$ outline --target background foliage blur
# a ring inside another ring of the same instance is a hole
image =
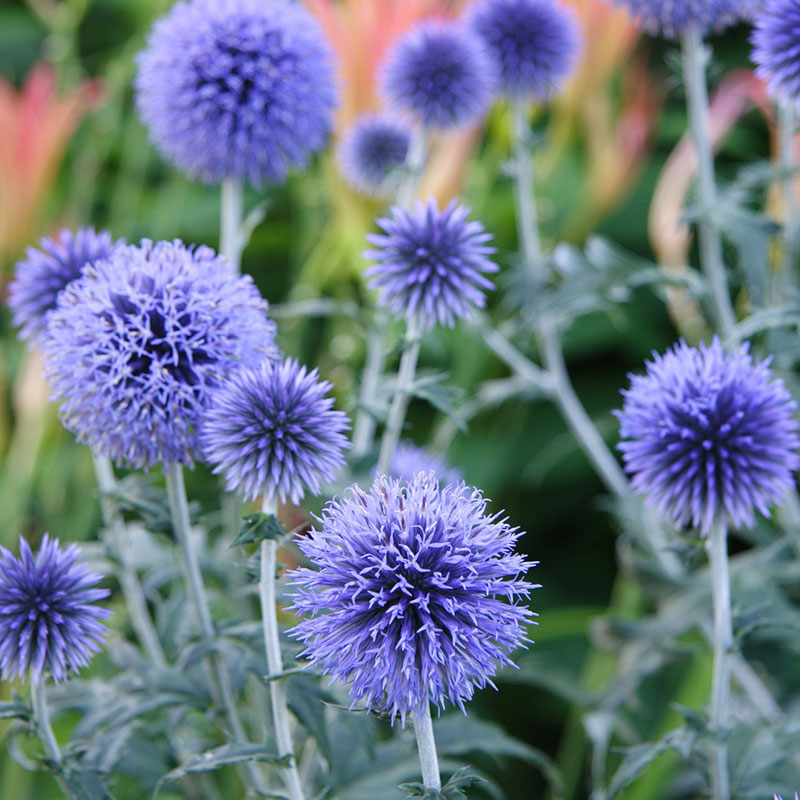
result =
[[[133,57],[152,22],[170,4],[165,0],[7,0],[0,7],[0,279],[4,287],[25,247],[62,226],[94,224],[128,240],[174,238],[217,246],[219,189],[192,182],[160,161],[132,107]],[[625,582],[615,584],[624,597],[609,597],[617,572],[617,530],[604,503],[602,486],[551,403],[516,398],[479,413],[452,438],[448,459],[528,533],[522,548],[539,561],[534,607],[542,616],[535,647],[520,658],[521,672],[501,675],[503,692],[481,692],[474,706],[478,713],[559,760],[568,777],[565,796],[581,797],[585,739],[571,709],[585,700],[568,680],[590,693],[614,677],[615,657],[602,649],[600,618],[612,600],[630,616],[644,612],[640,601],[625,609]],[[571,0],[587,30],[584,62],[569,90],[535,120],[541,138],[537,162],[543,234],[550,240],[583,245],[592,234],[607,236],[625,250],[680,273],[692,240],[679,226],[692,164],[679,142],[686,128],[683,101],[670,44],[641,38],[623,14],[596,0]],[[333,380],[341,407],[351,410],[364,350],[364,330],[346,315],[289,316],[285,305],[325,297],[342,305],[361,300],[364,236],[378,207],[353,195],[339,177],[332,147],[306,174],[293,176],[285,186],[246,195],[249,208],[264,203],[265,215],[255,228],[243,262],[277,312],[280,345]],[[36,359],[18,341],[4,309],[0,328],[0,543],[9,546],[20,532],[36,540],[46,530],[66,541],[91,539],[100,518],[89,453],[60,428]],[[699,332],[692,301],[673,291],[669,313],[650,291],[634,289],[619,301],[580,318],[565,339],[566,354],[577,392],[612,446],[618,429],[610,411],[620,405],[619,389],[652,349],[663,350],[680,332],[695,338]],[[445,199],[460,191],[495,238],[505,276],[516,248],[512,198],[504,167],[509,147],[506,114],[499,107],[484,128],[460,132],[436,144],[423,189]],[[372,77],[388,42],[420,15],[456,10],[443,0],[306,0],[322,21],[340,58],[341,100],[339,130],[376,102]],[[723,178],[771,152],[769,113],[760,87],[748,70],[746,30],[734,29],[714,40],[715,119],[721,142],[719,170]],[[449,373],[448,385],[468,389],[508,375],[468,327],[436,332],[423,350],[424,369]],[[50,778],[32,778],[7,759],[0,762],[0,798],[43,797]],[[508,798],[538,797],[545,791],[537,770],[513,757],[503,765]],[[409,412],[416,441],[446,443],[451,435],[433,406],[416,401]],[[710,680],[710,658],[689,679],[679,671],[668,678],[683,686],[683,704],[702,703]],[[660,706],[663,716],[643,721],[645,738],[664,732],[672,712]],[[639,780],[624,797],[655,798],[654,786]],[[199,467],[191,478],[195,490],[212,479]]]

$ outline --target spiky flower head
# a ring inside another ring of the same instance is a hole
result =
[[[58,541],[45,534],[35,558],[26,540],[20,537],[18,557],[5,548],[0,546],[0,671],[4,680],[20,677],[38,682],[45,671],[56,681],[64,680],[69,674],[88,664],[93,653],[99,650],[107,631],[101,620],[110,616],[110,611],[94,604],[109,595],[109,590],[95,588],[101,578],[77,562],[80,553],[75,543],[62,550]]]
[[[447,700],[461,709],[476,689],[491,685],[499,665],[510,664],[509,653],[524,643],[533,614],[520,601],[535,587],[522,578],[533,564],[514,550],[521,533],[498,516],[486,514],[486,501],[478,490],[469,490],[462,484],[441,488],[433,474],[420,473],[406,485],[380,475],[367,493],[355,485],[324,509],[318,529],[299,539],[297,544],[316,568],[300,568],[292,573],[294,608],[305,617],[290,633],[307,646],[304,655],[331,677],[349,683],[352,701],[405,720],[407,713],[419,714],[429,701],[443,707]]]
[[[426,128],[446,130],[467,125],[476,121],[483,115],[491,101],[495,80],[492,62],[481,41],[462,24],[440,20],[428,20],[418,24],[396,42],[388,53],[380,75],[381,90],[390,107],[397,111],[408,113]]]
[[[179,241],[154,243],[144,239],[139,246],[120,247],[111,257],[85,268],[83,276],[66,287],[50,319],[43,349],[45,372],[66,427],[94,450],[133,467],[150,466],[159,462],[192,464],[198,450],[198,426],[213,391],[243,363],[277,357],[274,323],[267,318],[267,305],[249,276],[238,276],[228,262],[208,247],[190,248]]]
[[[693,525],[706,535],[716,519],[725,519],[737,527],[753,526],[755,510],[768,517],[770,508],[793,483],[793,472],[800,466],[796,404],[782,382],[772,376],[768,361],[753,361],[747,343],[734,353],[725,351],[716,337],[711,344],[693,348],[682,341],[646,364],[646,375],[632,375],[630,388],[624,391],[624,407],[618,414],[622,441],[619,446],[635,489],[646,495],[650,503],[681,526]]]
[[[329,137],[336,98],[332,52],[315,19],[301,4],[287,0],[193,0],[177,3],[154,25],[145,50],[138,55],[135,83],[137,109],[153,140],[167,158],[184,171],[209,183],[235,177],[249,180],[255,186],[284,179],[291,168],[305,166],[311,153],[322,150]]]
[[[767,82],[770,93],[776,97],[794,104],[800,103],[800,0],[767,0],[763,8],[757,16],[751,38],[753,46],[752,58],[757,66],[756,73]]]
[[[677,38],[689,29],[694,28],[702,35],[717,32],[729,26],[751,18],[758,10],[763,0],[612,0],[618,5],[624,6],[640,23],[645,30],[651,33],[669,38]]]
[[[333,398],[325,397],[332,384],[320,380],[316,369],[309,372],[294,359],[282,361],[263,361],[259,367],[240,370],[215,392],[204,420],[202,435],[205,457],[214,467],[214,473],[224,473],[227,489],[239,491],[247,499],[254,499],[262,492],[299,503],[307,490],[318,495],[321,482],[332,480],[337,470],[344,462],[343,452],[349,443],[343,432],[350,427],[345,413],[333,409]]]
[[[360,117],[345,135],[339,148],[339,159],[343,175],[352,188],[364,194],[378,196],[385,196],[393,192],[398,186],[402,168],[406,161],[410,144],[410,133],[407,127],[393,117],[385,114],[367,114]]]
[[[566,6],[551,0],[480,0],[472,8],[469,18],[470,27],[483,41],[496,66],[501,90],[510,96],[532,96],[537,99],[546,99],[559,89],[572,73],[576,65],[580,46],[580,34],[574,12]]]
[[[496,272],[499,268],[487,257],[496,251],[486,243],[492,239],[480,222],[468,220],[470,209],[453,201],[441,212],[435,199],[430,198],[425,205],[419,200],[411,212],[394,206],[389,217],[376,220],[385,233],[368,235],[368,241],[376,248],[366,252],[364,257],[379,262],[365,272],[371,288],[379,290],[379,304],[388,308],[395,314],[416,320],[423,328],[433,327],[437,322],[452,326],[456,319],[464,318],[476,307],[483,308],[486,302],[484,292],[495,287],[483,274]]]
[[[22,339],[40,341],[44,334],[48,315],[55,307],[58,296],[67,284],[78,278],[86,265],[109,256],[123,242],[115,242],[107,231],[96,231],[91,227],[83,227],[75,231],[61,230],[56,238],[45,237],[40,240],[38,249],[28,247],[25,259],[16,263],[14,280],[9,284],[8,304],[13,314],[13,324],[21,329],[19,334]]]
[[[444,457],[438,454],[431,453],[409,441],[403,441],[397,445],[390,461],[389,470],[389,476],[402,482],[410,482],[416,474],[423,472],[435,474],[441,485],[463,482],[463,476],[459,470],[449,466]]]

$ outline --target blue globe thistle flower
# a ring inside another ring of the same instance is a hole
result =
[[[257,188],[267,181],[282,181],[292,167],[303,167],[311,154],[324,148],[332,128],[332,111],[336,103],[332,52],[313,16],[298,3],[282,0],[193,0],[177,3],[154,25],[145,50],[138,55],[135,83],[137,109],[153,140],[168,159],[194,177],[213,183],[232,176],[247,179]]]
[[[53,391],[53,399],[61,400],[61,417],[66,427],[75,433],[79,441],[118,461],[135,467],[151,466],[159,462],[192,464],[198,448],[198,426],[213,390],[243,363],[277,356],[274,323],[267,318],[267,305],[249,277],[236,275],[228,262],[208,247],[189,248],[179,241],[153,243],[144,239],[140,245],[119,248],[111,257],[86,268],[82,277],[65,288],[49,321],[43,349],[45,372]]]
[[[703,35],[721,30],[740,21],[750,19],[759,8],[762,0],[614,0],[615,4],[625,6],[631,14],[639,20],[643,28],[651,33],[671,38],[676,38],[693,26]]]
[[[480,222],[467,220],[470,209],[453,201],[441,212],[434,198],[430,198],[426,205],[419,201],[411,212],[397,207],[391,209],[391,217],[376,220],[385,233],[368,235],[368,241],[377,248],[366,252],[364,257],[379,262],[364,273],[370,278],[369,287],[380,291],[378,303],[398,315],[417,320],[425,328],[433,327],[437,322],[452,326],[455,320],[466,316],[476,307],[485,307],[484,290],[491,290],[495,287],[482,273],[498,272],[498,267],[487,257],[496,251],[485,244],[492,239]]]
[[[46,533],[35,558],[26,541],[20,537],[18,558],[5,548],[0,546],[0,670],[4,681],[18,677],[38,682],[43,672],[48,671],[55,681],[65,680],[69,674],[88,664],[93,653],[99,650],[107,631],[101,620],[110,616],[111,611],[93,604],[109,595],[109,590],[94,588],[101,577],[77,562],[79,551],[75,543],[62,550],[57,539],[50,539]]]
[[[753,46],[752,58],[757,66],[756,73],[767,82],[770,93],[786,101],[796,103],[800,102],[800,0],[768,0],[756,18],[751,38]]]
[[[480,0],[472,8],[469,18],[470,27],[483,41],[496,64],[502,90],[512,96],[533,96],[538,99],[546,99],[561,87],[576,67],[580,45],[580,34],[574,11],[551,0]]]
[[[39,249],[28,248],[26,254],[27,258],[16,263],[14,280],[9,284],[8,304],[13,314],[13,324],[21,329],[19,334],[22,339],[38,341],[44,336],[48,314],[55,308],[58,296],[68,283],[78,278],[86,265],[109,256],[123,242],[114,242],[107,231],[96,232],[93,227],[84,227],[75,231],[61,230],[57,238],[43,237],[39,243]]]
[[[409,113],[425,127],[445,130],[463,126],[475,122],[483,115],[491,101],[495,83],[493,64],[480,41],[464,25],[436,20],[419,23],[395,43],[387,55],[380,76],[381,89],[390,107],[398,111]]]
[[[400,172],[406,161],[410,144],[410,133],[407,127],[387,114],[368,114],[360,117],[346,134],[340,146],[339,157],[342,173],[349,184],[357,191],[367,195],[384,196],[393,192],[398,185]]]
[[[463,475],[459,470],[449,466],[443,456],[431,453],[409,441],[402,441],[395,449],[389,465],[389,476],[402,482],[410,482],[418,472],[433,473],[442,485],[457,483],[463,482]]]
[[[333,399],[325,396],[332,384],[320,380],[316,369],[309,372],[293,358],[281,362],[264,361],[259,367],[241,370],[214,393],[203,424],[202,440],[206,457],[216,473],[224,473],[228,490],[239,490],[248,499],[253,500],[262,492],[299,503],[307,490],[318,495],[321,482],[332,480],[336,471],[344,462],[343,450],[350,445],[343,433],[350,427],[347,417],[343,412],[333,410]]]
[[[800,465],[796,404],[781,381],[773,378],[768,361],[754,362],[746,343],[735,353],[726,352],[716,337],[711,344],[694,348],[681,341],[662,356],[655,354],[644,376],[631,376],[631,387],[624,392],[624,407],[618,414],[623,441],[619,446],[635,489],[647,495],[649,501],[680,526],[693,525],[706,535],[717,518],[725,517],[738,528],[754,525],[754,509],[769,517],[769,506],[780,500],[785,491],[793,485],[793,473]]]
[[[422,473],[405,485],[380,476],[367,493],[353,485],[342,498],[329,503],[320,518],[321,528],[298,540],[298,545],[316,569],[300,568],[292,573],[294,608],[305,618],[289,633],[307,646],[304,655],[331,677],[350,684],[352,702],[363,702],[371,710],[388,712],[393,718],[420,713],[429,701],[443,708],[446,700],[462,709],[477,688],[491,685],[499,665],[511,664],[508,653],[526,642],[526,629],[534,615],[520,601],[535,587],[522,578],[533,564],[513,550],[521,533],[497,515],[488,515],[483,495],[460,484],[441,489],[434,475]]]

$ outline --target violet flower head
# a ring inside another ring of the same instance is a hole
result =
[[[333,409],[333,398],[325,397],[332,384],[320,380],[316,369],[309,372],[293,358],[282,362],[264,361],[259,367],[240,370],[215,392],[204,420],[201,436],[206,457],[216,473],[223,472],[228,490],[237,490],[247,499],[253,500],[262,492],[299,503],[307,490],[318,495],[321,482],[332,480],[337,470],[344,462],[343,452],[349,443],[344,433],[349,427],[347,415]]]
[[[133,467],[151,466],[159,462],[191,464],[198,452],[198,426],[213,391],[244,363],[277,357],[274,323],[266,317],[268,306],[248,276],[237,275],[228,262],[208,247],[189,248],[179,241],[153,243],[144,239],[140,245],[119,248],[110,258],[86,268],[82,277],[65,288],[50,319],[43,349],[45,372],[66,427],[94,450]]]
[[[51,539],[45,533],[37,555],[33,555],[27,542],[20,537],[18,558],[5,548],[0,547],[0,671],[4,680],[20,677],[38,682],[46,670],[56,682],[66,679],[68,674],[88,665],[93,653],[98,651],[107,631],[102,621],[112,613],[94,602],[109,596],[109,590],[95,588],[101,578],[77,562],[79,551],[75,543],[62,550],[57,539]]]
[[[39,342],[44,335],[48,315],[55,308],[58,296],[67,284],[80,277],[83,268],[88,264],[109,257],[115,248],[124,242],[113,242],[111,234],[106,231],[96,231],[91,227],[83,227],[75,231],[61,230],[56,238],[45,237],[40,240],[38,249],[28,247],[25,259],[16,263],[14,280],[9,284],[8,304],[13,314],[13,324],[20,329],[20,338]]]
[[[562,87],[577,65],[581,39],[577,20],[572,9],[553,0],[480,0],[471,9],[468,22],[475,34],[481,38],[496,65],[501,90],[511,96],[531,96],[539,100],[545,100]]]
[[[756,17],[754,29],[751,36],[753,46],[752,59],[757,66],[756,73],[767,82],[769,91],[773,96],[793,104],[800,103],[800,0],[767,0],[763,8]]]
[[[342,172],[349,185],[357,191],[367,195],[386,196],[396,190],[409,151],[410,135],[408,128],[388,114],[366,114],[359,118],[345,135],[339,149],[339,159]]]
[[[749,527],[755,523],[755,510],[768,517],[770,509],[794,483],[793,473],[800,465],[796,404],[781,381],[773,377],[767,361],[755,362],[746,343],[735,353],[725,351],[716,337],[711,344],[693,348],[682,341],[646,364],[646,375],[632,375],[630,388],[624,391],[624,407],[618,414],[622,442],[618,445],[635,489],[647,496],[649,502],[680,526],[692,525],[706,535],[715,521],[724,518],[736,527]]]
[[[670,38],[677,38],[691,28],[695,28],[702,35],[717,32],[741,21],[751,19],[760,7],[762,0],[612,0],[618,5],[624,6],[640,23],[643,29],[650,33]]]
[[[493,64],[481,41],[462,24],[440,20],[420,22],[397,41],[388,53],[380,75],[382,93],[393,110],[409,114],[426,128],[446,130],[468,125],[479,120],[490,104],[495,84]]]
[[[330,502],[322,513],[320,529],[298,539],[298,545],[316,568],[300,568],[292,573],[294,607],[304,618],[289,634],[305,643],[305,656],[325,673],[350,685],[352,701],[405,720],[407,713],[420,714],[430,701],[441,707],[448,702],[462,709],[477,687],[494,686],[491,680],[499,666],[510,664],[509,653],[526,642],[527,628],[534,616],[523,602],[534,587],[523,576],[534,565],[514,550],[521,533],[497,515],[488,515],[482,493],[459,484],[441,489],[434,475],[422,473],[406,485],[380,475],[367,493],[353,485],[342,498]]]
[[[426,205],[419,201],[411,212],[394,206],[389,217],[376,220],[385,233],[368,235],[368,241],[376,248],[366,252],[365,257],[378,263],[365,272],[371,288],[379,290],[378,303],[397,315],[417,320],[422,327],[431,328],[437,323],[452,326],[456,319],[465,318],[475,308],[485,307],[485,292],[495,287],[483,274],[497,272],[499,267],[488,257],[496,251],[487,244],[492,238],[480,222],[468,220],[470,209],[453,201],[441,212],[434,198],[430,198]]]
[[[409,441],[403,441],[397,445],[392,456],[389,467],[389,476],[402,482],[410,482],[416,474],[421,472],[432,473],[436,476],[442,486],[450,484],[463,482],[463,475],[459,470],[449,466],[444,457],[438,454],[431,453]]]
[[[169,160],[192,176],[211,183],[226,178],[245,178],[255,186],[283,180],[291,168],[305,166],[311,153],[321,150],[328,141],[336,99],[333,53],[314,17],[299,3],[281,0],[191,0],[177,3],[153,27],[145,50],[138,55],[135,83],[137,108],[154,142]]]

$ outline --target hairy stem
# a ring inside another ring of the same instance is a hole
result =
[[[441,781],[438,758],[431,717],[429,703],[426,703],[422,715],[415,715],[413,723],[422,773],[423,784],[427,788],[441,790]]]
[[[31,703],[37,730],[47,758],[53,765],[53,771],[64,796],[72,800],[73,794],[70,790],[60,771],[62,756],[51,725],[45,689],[45,679],[42,674],[39,679],[31,682]]]
[[[261,607],[263,631],[268,669],[272,713],[279,753],[280,756],[290,756],[290,764],[282,770],[291,800],[304,800],[304,794],[294,753],[285,684],[282,679],[276,677],[283,672],[277,616],[276,577],[277,562],[276,564],[277,542],[273,539],[263,539],[260,544],[260,576],[259,591]],[[265,494],[262,509],[265,514],[276,514],[276,504],[273,496]]]
[[[238,272],[241,268],[243,209],[243,185],[241,179],[235,178],[227,178],[222,181],[221,187],[220,224],[220,254],[226,257]]]
[[[413,318],[408,322],[403,353],[401,358],[397,376],[397,381],[390,409],[386,427],[383,434],[378,463],[378,473],[384,474],[388,473],[391,459],[399,441],[405,419],[410,393],[414,380],[420,347],[421,331],[418,322]]]
[[[794,285],[793,274],[795,268],[797,225],[797,206],[795,189],[797,164],[794,145],[797,114],[793,103],[783,101],[778,106],[779,130],[779,163],[785,173],[782,182],[783,214],[783,261],[776,287],[776,300],[781,298],[784,291]]]
[[[714,160],[709,127],[709,106],[706,79],[706,64],[709,52],[698,30],[693,26],[689,26],[682,38],[684,76],[690,132],[694,141],[698,161],[697,191],[701,214],[698,224],[698,233],[702,268],[709,285],[712,310],[718,332],[724,339],[736,323],[730,296],[719,229],[712,217],[717,201],[714,168]]]
[[[714,664],[710,716],[710,723],[714,740],[711,758],[711,771],[712,797],[716,800],[730,800],[730,787],[727,760],[727,748],[724,739],[728,718],[728,703],[730,691],[730,652],[733,646],[733,635],[727,545],[727,525],[722,517],[713,524],[706,543],[712,586],[713,614],[713,644]]]
[[[150,661],[158,667],[164,667],[167,662],[161,643],[150,615],[145,594],[135,569],[129,557],[126,526],[110,497],[116,487],[116,480],[111,462],[106,456],[94,454],[94,465],[97,482],[101,495],[101,507],[104,524],[108,534],[108,543],[119,561],[120,567],[119,580],[125,602],[136,637],[144,648]]]

